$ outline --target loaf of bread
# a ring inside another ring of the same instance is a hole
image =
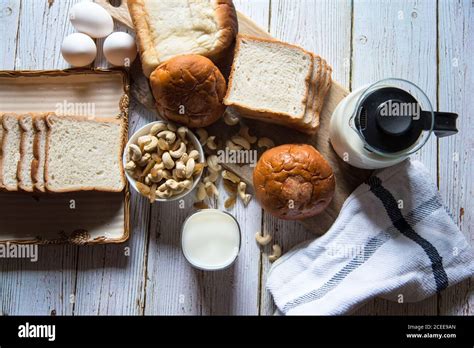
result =
[[[156,101],[156,106],[159,114],[168,120],[182,124],[192,128],[206,127],[218,120],[225,111],[225,106],[222,102],[226,91],[226,81],[217,67],[208,58],[198,55],[183,55],[174,57],[158,66],[150,77],[151,88]]]
[[[206,56],[213,60],[219,59],[233,43],[238,29],[238,24],[235,9],[231,0],[128,0],[128,7],[134,25],[144,73],[148,77],[159,64],[175,56],[185,54],[197,54]]]
[[[323,59],[299,47],[276,40],[270,40],[244,35],[238,35],[235,51],[235,55],[230,77],[227,93],[224,99],[224,103],[239,112],[242,116],[272,123],[280,124],[312,135],[317,131],[319,124],[319,115],[326,95],[331,84],[331,69]]]
[[[119,192],[123,190],[125,182],[121,158],[125,133],[123,122],[117,119],[91,119],[84,117],[62,117],[54,115],[47,115],[46,120],[47,128],[45,166],[45,184],[47,191],[58,192],[85,191],[89,190]]]
[[[319,214],[328,206],[332,199],[335,189],[335,178],[331,167],[321,154],[314,147],[305,144],[299,145],[288,144],[279,146],[266,151],[259,160],[254,170],[253,181],[256,197],[259,202],[266,211],[279,218],[289,220],[301,220]]]

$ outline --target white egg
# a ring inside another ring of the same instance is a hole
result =
[[[77,31],[84,33],[94,38],[102,38],[108,36],[113,30],[113,20],[110,14],[101,6],[95,3],[86,1],[75,4],[71,9],[69,13],[69,17],[72,24]]]
[[[64,58],[67,62],[73,66],[78,67],[86,66],[93,62],[96,56],[97,52],[97,48],[95,42],[88,35],[80,33],[73,33],[65,38],[62,44],[61,48],[61,52]]]
[[[137,50],[134,38],[127,33],[123,32],[115,32],[108,36],[104,42],[103,49],[104,55],[109,63],[116,66],[125,66],[129,67],[135,59],[137,55]]]

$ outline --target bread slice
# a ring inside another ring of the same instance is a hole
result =
[[[54,115],[47,115],[46,120],[47,126],[45,172],[45,186],[47,191],[58,192],[87,191],[91,190],[117,192],[122,191],[125,185],[124,175],[121,158],[125,133],[123,121],[114,118],[106,119],[90,119],[86,117],[62,117]]]
[[[2,155],[0,161],[0,170],[3,188],[8,191],[17,191],[18,189],[17,171],[20,158],[20,142],[21,134],[19,122],[19,116],[15,114],[4,114],[2,118],[3,133],[2,142]]]
[[[244,111],[243,116],[249,115],[255,118],[286,119],[303,119],[306,107],[313,67],[312,54],[299,47],[276,40],[271,40],[242,35],[238,35],[233,65],[231,71],[227,93],[224,99],[224,104],[238,108]]]
[[[197,54],[205,56],[215,61],[221,57],[227,48],[231,47],[238,30],[238,23],[235,9],[231,0],[128,0],[128,7],[134,25],[144,73],[148,77],[159,64],[175,56],[183,54]]]
[[[34,140],[33,145],[33,155],[34,157],[31,166],[31,173],[34,186],[35,189],[42,192],[45,192],[44,171],[46,146],[46,133],[47,129],[44,116],[39,117],[35,117],[33,121],[35,132]]]
[[[2,162],[2,151],[3,137],[4,131],[2,123],[3,113],[0,113],[0,189],[4,188],[3,187],[2,176],[1,166]]]
[[[33,145],[35,134],[35,130],[33,124],[34,115],[29,114],[20,116],[19,121],[20,128],[21,132],[20,143],[20,160],[18,166],[18,170],[17,175],[19,188],[25,191],[29,192],[33,192],[33,188],[32,171],[31,171],[33,159],[34,159],[33,152]]]

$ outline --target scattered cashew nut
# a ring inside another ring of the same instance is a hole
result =
[[[129,147],[131,161],[138,161],[142,158],[142,154],[140,149],[138,145],[134,144],[130,144]]]
[[[270,254],[268,258],[271,263],[272,261],[272,263],[278,259],[281,256],[282,252],[281,248],[278,244],[274,244],[272,247],[272,254]]]
[[[239,135],[246,139],[250,144],[253,144],[258,141],[256,136],[251,136],[249,133],[249,127],[247,126],[242,126],[239,131]]]
[[[258,140],[257,146],[261,148],[262,147],[267,149],[271,148],[275,146],[275,144],[271,139],[264,137],[263,137]]]
[[[239,123],[239,117],[229,109],[227,109],[223,116],[224,120],[225,123],[230,126],[233,126]]]
[[[244,204],[244,206],[247,206],[249,203],[252,197],[252,195],[246,193],[246,189],[247,185],[245,182],[241,181],[242,182],[239,182],[237,189],[239,196],[242,200]]]
[[[196,131],[197,134],[199,138],[199,140],[201,144],[202,145],[206,144],[206,142],[208,138],[208,132],[203,128],[198,128]]]
[[[260,232],[257,232],[255,236],[255,238],[258,244],[262,246],[269,244],[272,239],[272,236],[268,234],[264,234],[263,236]]]
[[[217,145],[215,141],[216,136],[209,136],[206,142],[206,146],[210,149],[212,150],[216,150],[217,149]]]
[[[236,175],[237,174],[231,172],[227,170],[223,170],[222,172],[222,176],[223,178],[232,182],[236,184],[237,184],[241,181],[240,177]]]

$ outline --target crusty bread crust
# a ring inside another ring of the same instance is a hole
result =
[[[4,188],[3,183],[2,176],[3,178],[3,172],[2,168],[3,164],[2,160],[3,148],[3,140],[4,132],[2,118],[3,120],[3,113],[0,113],[0,191]]]
[[[125,133],[125,121],[120,118],[106,118],[92,119],[86,116],[58,116],[54,114],[49,114],[45,119],[47,127],[45,151],[45,175],[44,173],[45,181],[45,187],[48,192],[67,192],[90,191],[115,192],[122,192],[126,184],[124,170],[122,164],[122,156],[124,144],[124,140],[127,135]],[[48,183],[48,173],[49,145],[51,129],[56,120],[63,119],[71,120],[71,118],[78,121],[85,122],[93,122],[102,123],[104,122],[120,124],[121,126],[121,132],[120,147],[117,155],[119,160],[122,185],[119,190],[112,189],[108,187],[95,186],[83,187],[79,189],[74,188],[60,189],[51,187]]]
[[[27,115],[21,115],[19,118],[19,124],[21,129],[20,144],[20,160],[18,163],[17,169],[18,187],[22,190],[28,192],[33,192],[33,185],[30,187],[24,183],[24,179],[21,172],[22,167],[25,160],[27,138],[26,133],[28,131],[27,127],[25,123],[25,117],[32,117],[33,121],[35,115],[29,114]],[[31,162],[29,166],[31,168]],[[29,172],[31,176],[31,170]]]
[[[150,18],[143,0],[128,0],[127,4],[135,30],[144,74],[148,78],[155,68],[161,63],[152,34],[152,29],[150,23]],[[235,8],[231,0],[211,0],[214,6],[215,15],[216,21],[219,27],[219,43],[211,50],[203,55],[214,61],[218,61],[232,44],[238,31],[238,23]],[[190,53],[192,52],[182,52],[182,54]]]
[[[2,118],[2,125],[3,129],[2,144],[1,148],[2,156],[0,156],[0,175],[2,178],[2,189],[8,191],[18,191],[18,181],[16,186],[12,186],[8,187],[3,184],[3,162],[4,146],[6,146],[6,141],[9,134],[10,129],[9,129],[6,121],[7,117],[13,117],[17,119],[18,120],[20,116],[16,114],[10,113],[5,113]],[[17,169],[17,174],[18,172],[18,167]],[[19,166],[19,161],[18,164]]]
[[[36,116],[33,121],[33,125],[35,130],[35,135],[33,143],[33,160],[31,166],[31,172],[34,188],[36,190],[42,192],[46,192],[44,181],[44,176],[41,182],[39,176],[39,166],[42,156],[44,162],[45,153],[41,153],[40,149],[41,133],[46,132],[46,128],[45,117],[50,114],[41,114]],[[42,174],[44,175],[44,170]]]
[[[227,92],[224,98],[224,104],[239,109],[244,117],[248,115],[252,116],[259,115],[265,115],[266,118],[270,118],[277,123],[276,119],[286,118],[300,120],[304,117],[304,112],[297,117],[287,113],[277,113],[267,109],[261,108],[252,108],[243,104],[229,101],[230,94],[233,86],[233,81],[236,65],[236,59],[234,58],[229,79]],[[274,39],[269,39],[251,36],[249,35],[239,34],[237,36],[234,57],[237,57],[240,47],[242,41],[247,39],[247,40],[263,42],[276,43],[299,50],[312,57],[312,53],[298,46],[287,43]],[[305,106],[308,98],[313,67],[314,62],[311,58],[310,68],[305,79],[306,85],[306,92],[301,102],[304,107]],[[305,107],[302,109],[305,110]]]

